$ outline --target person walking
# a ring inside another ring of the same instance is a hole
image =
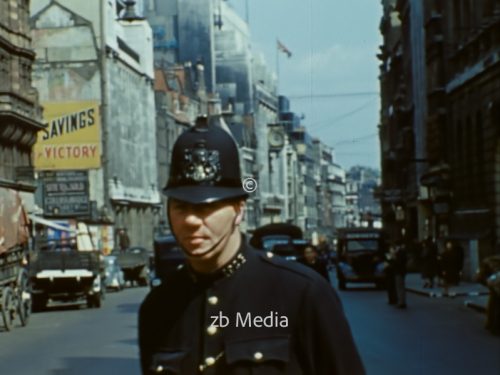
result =
[[[385,255],[384,269],[385,277],[385,285],[387,293],[388,300],[388,304],[392,305],[396,305],[398,300],[397,299],[396,285],[395,272],[395,258],[396,250],[395,245],[390,245],[388,251]]]
[[[486,312],[486,321],[485,328],[495,335],[500,335],[500,255],[493,255],[485,258],[481,263],[479,272],[477,278],[479,282],[488,287],[489,291],[489,294]]]
[[[118,231],[118,242],[119,248],[121,252],[125,252],[130,246],[130,239],[126,230],[127,229],[121,228]]]
[[[437,275],[438,271],[438,251],[437,246],[433,238],[429,236],[424,240],[422,244],[421,267],[421,274],[424,281],[423,288],[434,288],[434,280]]]
[[[238,149],[232,136],[216,124],[208,124],[206,117],[200,117],[194,126],[183,133],[174,144],[169,180],[163,192],[168,198],[167,212],[172,232],[188,259],[185,266],[171,273],[162,284],[152,289],[140,306],[138,324],[138,337],[142,374],[174,373],[186,375],[205,374],[225,375],[248,374],[358,375],[365,371],[339,298],[334,289],[316,272],[305,266],[250,247],[239,229],[243,219],[247,194],[242,187]]]
[[[407,308],[406,299],[406,293],[405,280],[407,269],[407,259],[406,246],[402,242],[395,247],[394,260],[394,273],[395,283],[397,298],[397,307],[403,309]]]
[[[302,263],[307,266],[313,269],[326,279],[329,283],[330,281],[329,273],[328,269],[326,259],[319,256],[318,251],[312,246],[306,246],[304,249]]]
[[[439,255],[438,259],[439,263],[439,268],[441,273],[441,277],[443,285],[443,293],[445,296],[449,296],[449,287],[456,284],[458,280],[457,274],[458,264],[457,253],[454,248],[453,244],[449,239],[445,244],[443,252]]]

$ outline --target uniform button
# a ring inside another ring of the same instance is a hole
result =
[[[163,366],[160,365],[156,367],[155,372],[159,373],[163,372],[164,369]]]
[[[216,362],[214,357],[208,357],[205,359],[205,363],[207,366],[211,366]]]
[[[263,359],[263,354],[260,352],[255,352],[254,355],[254,359],[257,361],[259,361]]]
[[[214,305],[216,305],[218,302],[218,298],[216,296],[212,296],[208,298],[208,300],[209,304]]]
[[[207,328],[207,332],[209,335],[213,335],[217,333],[217,327],[216,327],[212,325],[211,325]]]
[[[267,252],[266,255],[268,258],[271,258],[275,255],[271,252]]]

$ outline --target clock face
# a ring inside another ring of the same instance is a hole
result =
[[[268,139],[269,144],[271,147],[275,147],[279,148],[284,146],[284,141],[285,141],[283,132],[280,130],[275,129],[271,129],[269,132]]]

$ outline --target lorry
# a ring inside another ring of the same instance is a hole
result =
[[[41,236],[35,240],[35,250],[32,255],[29,275],[32,286],[32,307],[34,311],[40,311],[46,309],[48,301],[72,302],[84,299],[88,308],[100,308],[105,290],[104,284],[105,270],[103,255],[95,247],[88,226],[84,223],[78,223],[74,229],[39,217],[32,217],[38,224],[59,231],[64,234],[58,238],[45,238]]]
[[[20,197],[18,192],[12,189],[4,188],[0,187],[0,314],[3,325],[6,331],[10,331],[14,321],[18,318],[22,326],[27,325],[31,310],[31,299],[30,288],[28,280],[27,269],[29,258],[29,221]]]
[[[338,259],[336,267],[337,273],[338,286],[340,290],[345,290],[347,282],[360,283],[374,283],[379,288],[383,288],[385,284],[384,264],[386,248],[382,231],[380,229],[360,227],[337,228],[337,255]]]

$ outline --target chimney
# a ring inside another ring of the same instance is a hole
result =
[[[127,21],[130,22],[139,20],[143,20],[146,18],[137,15],[135,11],[136,0],[126,0],[122,2],[125,6],[125,9],[121,17],[119,17],[119,20]]]

